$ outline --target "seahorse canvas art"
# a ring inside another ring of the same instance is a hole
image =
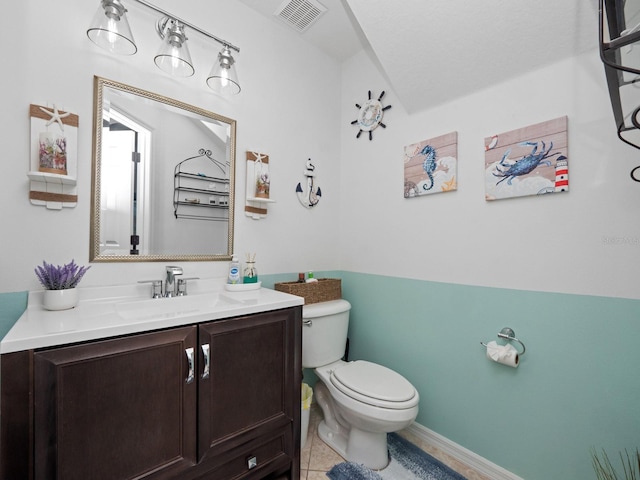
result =
[[[408,198],[435,193],[457,190],[457,131],[448,134],[413,144],[404,147],[404,197]]]
[[[485,199],[489,201],[507,198],[565,192],[569,190],[568,173],[568,152],[567,129],[568,118],[565,116],[545,122],[485,138]]]

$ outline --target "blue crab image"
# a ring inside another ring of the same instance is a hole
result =
[[[525,175],[531,172],[540,165],[552,166],[551,162],[547,159],[560,154],[560,152],[550,153],[553,147],[553,142],[551,142],[547,150],[545,141],[537,142],[526,141],[519,144],[521,146],[531,146],[533,147],[530,153],[517,160],[512,164],[506,163],[511,150],[510,148],[505,152],[500,162],[496,167],[497,173],[493,173],[494,176],[502,178],[495,183],[497,185],[507,179],[507,185],[512,185],[512,180],[517,177]],[[541,142],[541,149],[538,154],[538,146]],[[567,158],[561,155],[558,160]],[[508,168],[506,171],[502,167]]]

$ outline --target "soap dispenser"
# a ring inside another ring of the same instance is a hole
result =
[[[240,269],[240,264],[238,259],[236,255],[233,255],[229,268],[228,278],[227,283],[230,284],[241,284]]]

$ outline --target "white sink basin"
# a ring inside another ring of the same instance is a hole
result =
[[[170,298],[144,299],[125,302],[116,304],[116,311],[123,319],[137,321],[142,321],[154,319],[167,319],[187,316],[214,311],[228,310],[243,304],[243,302],[234,300],[234,299],[222,294],[210,294],[206,295],[190,295]]]

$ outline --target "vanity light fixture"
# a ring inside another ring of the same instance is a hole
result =
[[[119,0],[102,0],[90,27],[87,31],[88,38],[99,46],[113,53],[128,55],[132,55],[136,53],[137,49],[126,15],[127,10]]]
[[[236,63],[230,51],[240,52],[239,48],[227,41],[219,38],[180,18],[144,0],[132,0],[162,15],[156,23],[156,31],[163,40],[162,45],[154,59],[157,66],[164,71],[176,76],[187,77],[194,75],[195,71],[188,48],[186,32],[187,28],[197,32],[223,46],[216,59],[215,63],[207,80],[207,85],[215,91],[222,94],[238,94],[241,90],[234,64]],[[99,46],[113,53],[131,55],[138,51],[132,35],[126,15],[127,11],[121,0],[101,0],[100,6],[87,33],[88,37]]]
[[[216,92],[223,94],[238,94],[241,89],[234,65],[235,61],[230,52],[229,45],[224,45],[222,50],[219,52],[217,62],[213,67],[207,80],[207,85]]]
[[[158,33],[163,40],[162,44],[154,60],[157,66],[162,70],[170,74],[181,77],[187,77],[191,76],[195,73],[188,47],[186,42],[187,38],[184,31],[184,26],[178,21],[168,17],[162,17],[157,23],[156,29]]]

